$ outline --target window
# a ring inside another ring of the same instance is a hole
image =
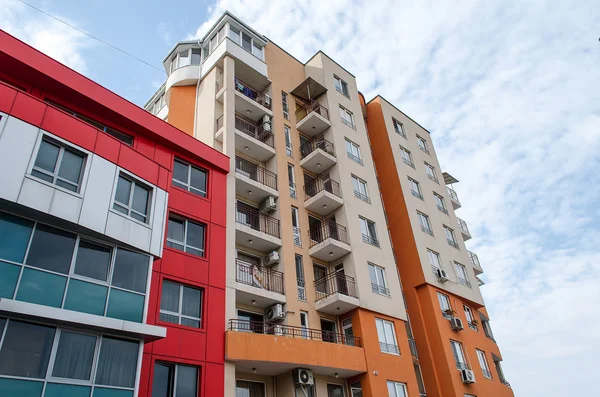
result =
[[[468,277],[465,266],[457,262],[454,262],[455,267],[459,283],[464,286],[471,288],[471,284],[468,278]]]
[[[198,328],[202,328],[201,317],[201,312],[203,295],[202,290],[182,285],[171,281],[163,280],[162,284],[162,288],[160,312],[160,320],[166,322]]]
[[[290,118],[289,113],[288,94],[282,91],[282,101],[283,115],[285,120],[289,120]]]
[[[149,221],[148,217],[151,195],[151,189],[130,177],[122,173],[121,173],[118,180],[114,202],[113,209],[118,211],[132,218],[145,223]]]
[[[473,315],[472,310],[469,306],[463,305],[464,310],[465,314],[465,317],[470,328],[475,331],[478,331],[477,322],[475,322],[475,319]]]
[[[0,350],[0,375],[14,376],[45,379],[56,329],[52,327],[31,324],[19,321],[9,320],[6,326],[6,330]]]
[[[305,284],[305,276],[303,264],[303,260],[302,255],[295,254],[295,263],[296,273],[298,292],[298,299],[301,301],[307,301],[306,295]]]
[[[410,178],[408,178],[411,190],[412,195],[422,200],[423,200],[423,197],[421,191],[419,182],[409,177]]]
[[[199,48],[193,48],[195,49],[191,49],[191,64],[194,65],[200,65],[201,61],[201,49]]]
[[[360,225],[363,241],[369,244],[379,247],[379,242],[377,238],[376,227],[374,222],[362,217],[359,217]]]
[[[385,269],[379,266],[369,263],[368,265],[369,269],[369,273],[371,281],[372,287],[372,291],[377,294],[389,296],[390,294],[389,290],[387,287],[385,276]]]
[[[231,40],[238,44],[240,44],[240,40],[241,38],[240,34],[240,30],[235,27],[231,25],[229,27],[229,36]]]
[[[438,179],[436,175],[435,168],[429,164],[425,162],[426,170],[428,177],[428,178],[437,183],[439,183]]]
[[[340,114],[342,122],[352,128],[355,129],[354,118],[352,112],[351,112],[344,108],[345,107],[340,106],[339,108],[340,110]]]
[[[327,384],[327,397],[345,397],[344,393],[344,389],[343,385],[331,384]]]
[[[464,369],[468,369],[468,367],[463,350],[462,344],[459,342],[451,340],[450,343],[451,343],[451,347],[454,357],[457,369],[461,370]]]
[[[288,175],[289,187],[290,197],[295,199],[297,196],[295,180],[295,175],[294,166],[288,163],[288,168],[287,166],[288,171]]]
[[[301,241],[301,236],[299,223],[299,219],[298,210],[295,206],[291,208],[292,214],[292,227],[294,239],[294,243],[295,245],[300,247],[302,246]]]
[[[294,396],[297,397],[316,397],[315,385],[306,386],[300,385],[295,385],[294,388]]]
[[[428,147],[427,141],[418,135],[417,136],[417,140],[419,148],[423,151],[428,154],[430,153]]]
[[[427,249],[430,264],[435,274],[437,274],[437,269],[441,269],[441,263],[439,254],[429,249]]]
[[[438,210],[446,214],[448,214],[448,211],[443,197],[440,195],[434,192],[434,196]]]
[[[250,36],[244,32],[242,30],[242,48],[251,53],[252,53],[252,46],[251,44],[252,40]]]
[[[362,397],[362,390],[360,382],[355,382],[357,383],[353,383],[350,385],[351,397]]]
[[[394,130],[399,134],[405,138],[406,138],[406,133],[405,133],[403,124],[394,118],[393,119]]]
[[[354,187],[354,193],[356,197],[365,202],[370,203],[370,199],[368,193],[367,185],[366,181],[363,180],[354,175],[351,175],[353,187]]]
[[[290,127],[286,125],[284,125],[284,134],[286,146],[286,155],[293,158],[292,140]]]
[[[183,50],[185,51],[181,51],[178,55],[179,59],[178,65],[180,68],[186,66],[190,65],[191,59],[190,61],[190,57],[189,50]]]
[[[263,59],[263,47],[258,44],[259,43],[253,42],[252,53],[255,56],[260,59]]]
[[[173,179],[173,185],[177,186],[200,196],[203,197],[207,197],[207,171],[201,169],[176,159],[174,162]]]
[[[308,312],[302,311],[300,311],[300,322],[302,337],[307,339],[309,338],[308,327]]]
[[[401,146],[400,145],[400,150],[402,158],[404,163],[412,167],[413,168],[415,167],[412,159],[412,155],[410,151]]]
[[[335,85],[336,90],[341,93],[347,97],[349,97],[349,95],[348,86],[346,82],[340,78],[338,76],[334,75]]]
[[[183,365],[160,362],[156,362],[154,368],[154,376],[152,390],[152,397],[196,397],[198,394],[198,368],[194,366]]]
[[[394,323],[386,320],[376,318],[376,325],[380,347],[381,352],[398,355],[400,354],[399,348],[396,341],[396,337],[394,327]]]
[[[495,341],[491,328],[489,320],[486,320],[482,319],[481,323],[484,331],[485,336],[490,339],[494,341]]]
[[[52,374],[53,377],[75,379],[89,381],[91,377],[92,366],[96,345],[97,338],[93,335],[89,335],[72,332],[65,332],[61,332]]]
[[[353,331],[352,322],[351,318],[347,318],[343,320],[342,321],[342,332],[344,336],[346,345],[353,346],[355,345],[355,341]]]
[[[363,162],[361,156],[360,149],[359,145],[358,145],[351,141],[347,139],[346,140],[346,148],[348,157],[357,163],[363,165]]]
[[[485,378],[492,379],[492,374],[488,366],[487,360],[484,352],[476,348],[476,352],[480,366],[482,370],[483,375]]]
[[[388,391],[389,397],[407,397],[407,392],[406,385],[403,383],[396,382],[392,381],[387,381]]]
[[[457,249],[459,249],[459,247],[453,229],[449,228],[448,226],[444,225],[444,227],[447,239],[448,244],[453,247]]]
[[[205,256],[205,225],[204,225],[174,216],[170,216],[168,223],[168,232],[166,245],[169,247],[181,250],[191,254],[203,257]]]
[[[441,310],[444,318],[450,319],[452,316],[453,311],[451,307],[449,297],[446,295],[439,292],[438,291],[437,295]]]
[[[36,177],[73,192],[79,192],[80,188],[84,165],[86,156],[81,153],[47,137],[44,137],[41,142],[31,174]]]
[[[432,236],[433,236],[433,232],[431,228],[430,222],[428,216],[418,211],[417,212],[419,220],[419,221],[422,231]]]

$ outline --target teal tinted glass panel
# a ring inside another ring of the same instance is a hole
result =
[[[44,397],[89,397],[91,392],[91,387],[87,386],[69,385],[65,384],[51,383],[47,383],[46,389],[44,393]]]
[[[136,322],[141,322],[143,317],[144,301],[144,296],[119,290],[112,288],[110,294],[106,316],[119,319]]]
[[[25,254],[34,223],[25,219],[4,213],[0,213],[0,258],[16,262],[23,263]]]
[[[42,382],[27,381],[23,380],[13,379],[0,378],[0,396],[4,396],[33,397],[41,397],[42,392],[43,384]]]
[[[112,389],[95,387],[94,390],[93,397],[133,397],[133,391],[126,390]]]
[[[66,283],[66,277],[61,276],[27,268],[24,268],[16,298],[17,300],[55,307],[61,306]]]
[[[0,298],[6,298],[13,299],[14,293],[19,275],[21,266],[15,265],[0,261]]]
[[[107,287],[78,280],[72,279],[69,282],[64,308],[70,310],[103,316],[107,295],[108,289]]]

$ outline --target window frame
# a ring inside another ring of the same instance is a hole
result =
[[[173,164],[173,170],[175,167],[175,163],[179,163],[187,167],[187,182],[179,181],[181,180],[175,178],[175,174],[173,171],[172,181],[172,185],[185,190],[198,196],[202,198],[208,198],[209,182],[209,171],[206,169],[192,164],[180,158],[175,157]],[[192,174],[192,168],[205,174],[205,190],[203,191],[200,189],[192,186],[191,182]],[[174,185],[174,182],[179,183]]]
[[[371,281],[372,288],[372,292],[376,293],[376,294],[390,297],[390,292],[387,284],[385,268],[370,262],[368,262],[369,273]],[[375,281],[371,276],[370,268],[373,268],[373,273],[375,276]]]
[[[353,113],[341,105],[339,105],[341,121],[346,125],[353,129],[356,129],[355,121]]]
[[[424,200],[419,182],[414,179],[410,177],[408,177],[409,182],[411,190],[411,194],[416,197],[422,200]],[[412,188],[416,186],[416,191]]]
[[[449,245],[457,249],[459,249],[458,242],[456,238],[456,234],[455,234],[454,230],[446,225],[443,225],[445,232],[448,244]]]
[[[359,215],[359,219],[362,236],[363,242],[367,243],[374,246],[379,247],[380,245],[377,235],[377,228],[375,222],[365,217]],[[362,229],[364,224],[364,230]],[[367,232],[365,235],[365,231]]]
[[[431,236],[435,236],[432,229],[430,220],[428,215],[422,212],[417,210],[418,220],[419,218],[419,223],[423,232]],[[426,225],[422,224],[426,222]]]
[[[465,313],[465,319],[466,319],[469,326],[472,330],[478,332],[478,327],[476,321],[475,323],[475,318],[473,314],[473,310],[468,306],[464,304],[463,305],[463,309]]]
[[[492,373],[488,364],[486,355],[484,351],[477,348],[476,349],[476,353],[481,370],[484,378],[492,380],[494,378],[493,377]]]
[[[394,322],[375,317],[375,319],[377,332],[378,336],[378,340],[380,345],[380,350],[382,353],[396,355],[400,355],[400,350],[398,344],[397,339]],[[391,342],[387,340],[386,328],[385,327],[386,324],[391,326],[393,343],[388,343]],[[381,341],[381,337],[378,326],[376,325],[380,322],[384,332],[383,335],[385,341]]]
[[[190,367],[196,369],[196,390],[195,395],[200,395],[200,382],[201,370],[200,366],[185,364],[186,363],[172,362],[158,359],[154,360],[152,370],[152,386],[154,382],[155,365],[163,365],[163,366],[172,368],[172,376],[170,380],[170,384],[168,386],[171,392],[168,397],[177,397],[177,379],[178,371],[179,367]]]
[[[406,384],[402,382],[399,382],[388,380],[387,379],[386,384],[388,388],[388,393],[389,395],[389,391],[390,385],[393,385],[394,389],[394,396],[388,396],[391,397],[408,397],[408,393]],[[398,394],[398,387],[402,387],[400,388],[403,389],[403,394],[401,395]]]
[[[232,42],[237,44],[243,49],[250,54],[264,62],[264,45],[256,40],[255,39],[252,34],[251,34],[243,28],[229,22],[227,23],[228,27],[225,37],[229,38]],[[244,39],[243,36],[244,34],[250,38],[250,50],[246,49],[242,44]],[[238,32],[239,41],[234,40],[230,33],[232,29]],[[257,56],[254,52],[254,47],[258,45],[261,50],[261,56]],[[209,51],[212,53],[213,50]],[[218,42],[217,44],[217,45],[221,42]]]
[[[416,134],[418,146],[419,146],[419,149],[428,154],[430,154],[430,153],[427,141],[423,138],[417,134]]]
[[[394,131],[406,139],[407,139],[407,136],[404,128],[404,124],[397,120],[396,118],[392,117]]]
[[[206,258],[207,256],[206,248],[207,234],[207,224],[186,218],[181,216],[174,213],[170,213],[168,219],[167,225],[166,242],[166,246],[173,249],[184,252],[190,255],[193,255],[197,257]],[[203,228],[203,247],[201,248],[191,245],[187,243],[188,229],[188,223],[194,224]],[[177,221],[184,221],[184,242],[178,241],[168,237],[168,223],[172,218]],[[188,246],[189,248],[199,251],[203,254],[199,255],[192,252],[187,251]],[[183,246],[183,249],[178,249],[180,248],[168,245],[168,243],[175,244]]]
[[[356,197],[365,202],[370,203],[370,199],[368,190],[368,186],[366,181],[353,174],[351,174],[352,182],[354,190],[355,197]],[[361,191],[361,185],[363,188],[364,192]],[[358,190],[355,189],[358,187]]]
[[[177,325],[194,329],[204,329],[204,324],[203,319],[205,298],[204,297],[204,288],[197,286],[193,286],[169,279],[163,278],[161,281],[161,290],[159,302],[159,321],[166,324],[173,325]],[[200,292],[200,306],[199,304],[200,312],[198,318],[191,316],[182,314],[183,308],[184,288],[196,290]],[[164,284],[165,282],[177,285],[179,289],[178,308],[178,312],[173,312],[162,308],[161,305]],[[176,323],[160,319],[160,313],[178,318],[178,323]],[[198,321],[199,325],[198,327],[182,324],[182,320],[184,318],[189,320]]]
[[[140,179],[133,176],[128,172],[122,169],[117,169],[117,174],[110,210],[115,213],[148,227],[152,224],[154,190],[153,186],[141,181]],[[132,208],[133,204],[133,198],[136,184],[148,191],[148,196],[146,214],[142,214]],[[129,203],[127,204],[122,203],[116,199],[117,189],[121,178],[128,180],[131,184],[129,195]],[[131,211],[140,216],[144,216],[146,220],[142,221],[131,216]],[[126,214],[114,208],[115,205],[127,210]]]
[[[334,85],[337,91],[348,98],[350,98],[348,86],[347,82],[342,79],[338,76],[334,74]],[[338,85],[339,82],[339,87]]]
[[[426,171],[428,178],[438,184],[439,184],[439,180],[436,173],[435,168],[435,167],[430,164],[426,162],[424,162],[426,169]]]
[[[457,369],[461,370],[464,369],[470,369],[467,363],[467,359],[465,351],[461,342],[457,341],[451,339],[450,342],[453,355]]]
[[[283,115],[284,119],[289,121],[290,119],[289,110],[288,93],[282,91],[282,107]]]
[[[438,301],[442,314],[445,319],[449,319],[453,317],[451,313],[449,313],[453,311],[450,300],[449,296],[438,291],[437,290],[437,295]],[[445,308],[445,307],[447,303],[447,308]]]
[[[436,202],[436,205],[439,211],[448,215],[448,210],[443,196],[435,192],[433,192],[434,198]],[[441,202],[441,206],[440,204]]]
[[[346,144],[346,151],[348,158],[361,165],[364,165],[360,149],[360,145],[359,145],[352,141],[347,138],[345,138]],[[356,152],[359,155],[356,155],[352,152],[348,152],[349,145],[353,152],[355,148]]]
[[[404,146],[399,145],[401,154],[401,157],[404,163],[408,165],[413,168],[415,168],[414,162],[413,160],[411,151],[403,147]]]
[[[442,269],[442,266],[441,257],[439,253],[428,248],[427,249],[429,261],[429,262],[434,272],[435,274],[437,270],[438,269]],[[436,258],[436,260],[432,262],[432,258]],[[433,263],[433,262],[437,262],[437,266]]]
[[[472,288],[472,285],[469,279],[466,266],[456,261],[453,261],[458,280],[459,284],[460,284],[469,288]]]
[[[284,124],[284,137],[286,148],[286,156],[292,158],[293,158],[293,146],[291,132],[291,128],[288,126]]]

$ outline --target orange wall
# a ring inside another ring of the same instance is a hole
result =
[[[170,88],[168,122],[172,125],[192,136],[194,133],[194,120],[196,97],[196,85],[190,86],[179,86]]]

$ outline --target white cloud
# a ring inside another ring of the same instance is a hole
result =
[[[599,223],[600,173],[600,46],[597,28],[600,24],[600,9],[592,2],[511,1],[401,2],[392,0],[368,1],[261,1],[223,0],[210,8],[211,16],[192,36],[202,36],[226,8],[302,61],[321,49],[357,76],[358,83],[367,99],[380,93],[431,131],[442,166],[462,181],[456,187],[463,205],[457,214],[468,222],[474,238],[466,244],[481,257],[486,285],[482,287],[504,358],[504,369],[517,395],[561,396],[574,394],[595,395],[594,356],[600,353],[600,312],[594,298],[600,282]]]
[[[85,59],[82,55],[83,50],[91,46],[91,42],[87,36],[19,2],[12,0],[0,0],[0,28],[60,62],[82,73],[87,72],[87,65]],[[62,16],[56,16],[72,25],[77,26],[77,24]]]

